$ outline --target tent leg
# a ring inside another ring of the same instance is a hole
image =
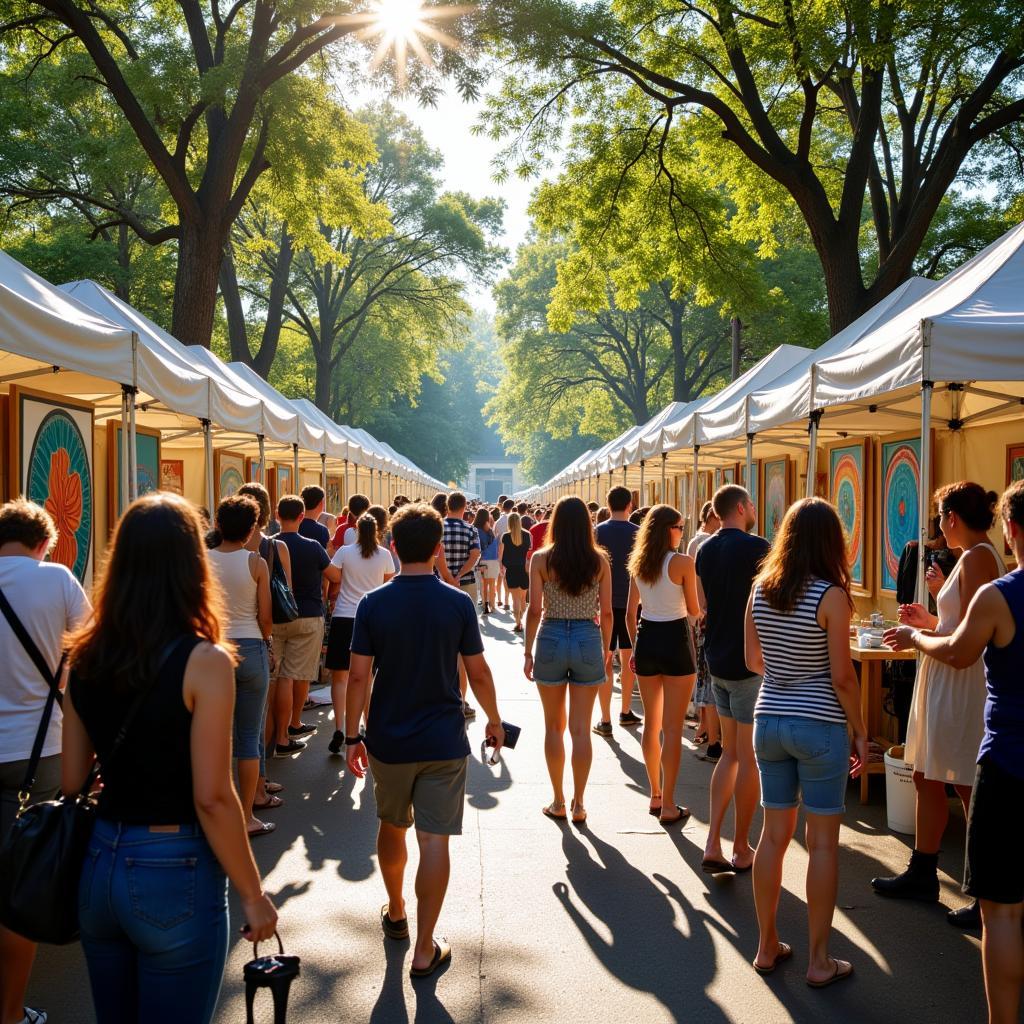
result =
[[[753,493],[752,485],[753,467],[753,451],[754,435],[748,432],[746,439],[746,455],[745,482],[748,493]]]
[[[265,436],[261,434],[257,437],[259,449],[259,478],[258,482],[262,485],[266,486],[266,467],[265,444]]]
[[[326,455],[321,453],[321,486],[326,495],[327,487],[327,478]]]
[[[691,536],[695,535],[698,529],[699,511],[698,505],[699,491],[698,485],[699,473],[699,446],[694,446],[693,453],[693,468],[690,486],[692,491],[690,492],[692,523]]]
[[[129,478],[128,468],[129,464],[128,409],[128,396],[129,388],[123,385],[121,399],[120,463],[121,468],[119,493],[118,498],[121,507],[119,512],[123,513],[130,501]],[[109,518],[115,518],[112,514]]]
[[[136,411],[135,388],[128,392],[128,471],[129,501],[135,501],[138,497],[137,443],[136,440]]]
[[[297,443],[293,443],[293,478],[294,490],[296,494],[301,490],[300,483],[299,446]]]
[[[208,510],[212,518],[215,511],[214,471],[213,448],[212,441],[211,424],[208,419],[203,419],[202,425],[204,440],[205,471],[206,483],[206,498]]]
[[[343,481],[344,492],[343,497],[343,505],[347,505],[350,496],[349,485],[349,463],[348,458],[344,460]]]
[[[643,507],[646,503],[644,490],[645,480],[645,468],[646,464],[645,460],[640,460],[640,474],[639,487],[640,503]]]
[[[925,579],[928,533],[928,525],[931,497],[929,489],[932,476],[931,411],[934,384],[930,381],[922,381],[921,436],[921,484],[919,490],[919,535],[916,597],[918,601],[927,607],[927,592]]]
[[[359,488],[359,464],[355,462],[354,467],[354,476],[353,493],[357,493]]]
[[[668,453],[664,451],[661,455],[660,490],[660,501],[664,504],[668,504],[668,499],[666,489],[666,470]]]
[[[818,429],[823,410],[815,410],[810,413],[808,429],[808,460],[805,496],[810,497],[814,496],[818,443]]]

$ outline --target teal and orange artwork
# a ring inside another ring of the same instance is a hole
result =
[[[852,582],[860,586],[864,586],[864,448],[861,444],[830,450],[830,497],[842,523],[847,541],[849,562]]]
[[[881,491],[882,508],[881,589],[895,590],[900,557],[904,548],[909,541],[918,539],[919,527],[919,498],[921,481],[920,464],[921,445],[920,437],[908,440],[883,443],[881,449],[882,486]]]

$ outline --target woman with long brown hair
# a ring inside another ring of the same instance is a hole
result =
[[[567,723],[572,741],[573,798],[570,808],[574,823],[586,821],[584,793],[592,762],[590,721],[599,686],[603,683],[612,655],[610,644],[613,622],[610,566],[605,552],[597,546],[589,510],[579,497],[564,497],[556,503],[547,535],[548,545],[533,555],[530,566],[530,593],[526,627],[524,673],[537,684],[545,716],[545,756],[553,790],[553,801],[542,810],[549,818],[566,819],[563,780],[565,759],[564,736]]]
[[[745,654],[748,669],[764,677],[755,709],[754,745],[761,781],[764,822],[753,865],[753,886],[761,939],[753,967],[764,975],[793,954],[790,946],[779,940],[776,921],[784,857],[795,830],[799,803],[805,807],[808,860],[806,894],[810,939],[807,984],[820,988],[851,976],[853,965],[829,956],[828,945],[838,882],[838,840],[849,776],[858,776],[866,764],[868,739],[860,710],[860,692],[848,649],[852,609],[847,547],[840,519],[832,506],[818,498],[805,498],[789,508],[752,590],[746,613]],[[852,758],[847,729],[852,731]]]
[[[675,791],[680,762],[685,715],[696,676],[688,617],[696,614],[699,609],[694,559],[678,552],[684,524],[678,509],[662,504],[652,508],[641,524],[627,565],[631,580],[625,620],[634,646],[630,661],[638,681],[644,710],[642,749],[650,787],[650,813],[666,825],[687,819],[691,812],[675,803]],[[638,624],[637,615],[642,604],[642,615]]]
[[[198,515],[186,500],[169,494],[152,494],[133,502],[117,525],[106,565],[95,587],[95,615],[71,639],[63,740],[62,788],[67,794],[80,791],[98,757],[104,782],[79,888],[80,928],[98,1021],[210,1022],[216,1005],[228,944],[227,875],[240,894],[246,938],[253,941],[273,936],[278,915],[262,887],[246,833],[245,818],[231,778],[232,727],[235,690],[233,650],[224,637],[220,589],[210,569]]]

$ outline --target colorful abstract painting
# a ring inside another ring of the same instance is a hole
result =
[[[46,509],[53,519],[58,531],[57,541],[49,559],[67,566],[81,583],[90,584],[92,575],[94,504],[93,452],[93,413],[90,405],[22,391],[12,386],[12,406],[15,410],[18,445],[18,476],[15,490]]]
[[[865,522],[866,501],[865,488],[865,447],[863,443],[831,448],[829,452],[829,482],[828,499],[836,509],[846,534],[852,584],[865,587],[865,549],[866,545]]]
[[[159,432],[136,426],[136,483],[138,496],[163,489],[161,485],[161,448]],[[119,422],[108,422],[107,429],[108,459],[108,509],[114,510],[109,523],[111,529],[123,510],[121,498],[122,463],[122,430]]]
[[[184,495],[184,460],[161,460],[160,467],[160,490],[179,495]]]
[[[883,590],[895,591],[900,557],[904,548],[909,541],[918,539],[921,474],[920,466],[921,448],[920,437],[883,443],[881,447],[881,574],[880,585]]]
[[[1005,483],[1007,487],[1011,484],[1024,479],[1024,445],[1007,445],[1006,468],[1006,478]]]
[[[236,493],[246,482],[245,475],[246,467],[244,455],[224,450],[216,451],[215,467],[218,501]]]
[[[791,496],[789,482],[789,458],[764,461],[763,537],[770,542],[774,539],[784,516],[791,502]]]

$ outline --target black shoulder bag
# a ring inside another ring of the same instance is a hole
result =
[[[275,538],[269,538],[270,586],[272,602],[272,620],[276,625],[291,622],[299,617],[299,611],[296,600],[292,591],[288,584],[283,567],[277,557]]]
[[[0,609],[27,653],[50,688],[19,796],[18,815],[0,845],[0,924],[33,941],[64,945],[78,938],[78,888],[84,858],[95,820],[95,806],[89,796],[96,772],[95,764],[78,794],[28,805],[54,704],[58,697],[60,676],[65,658],[63,654],[57,672],[52,674],[38,648],[0,590]],[[130,725],[152,687],[152,683],[136,696],[107,756],[108,766],[122,745]],[[154,679],[158,676],[173,645],[166,650]]]

